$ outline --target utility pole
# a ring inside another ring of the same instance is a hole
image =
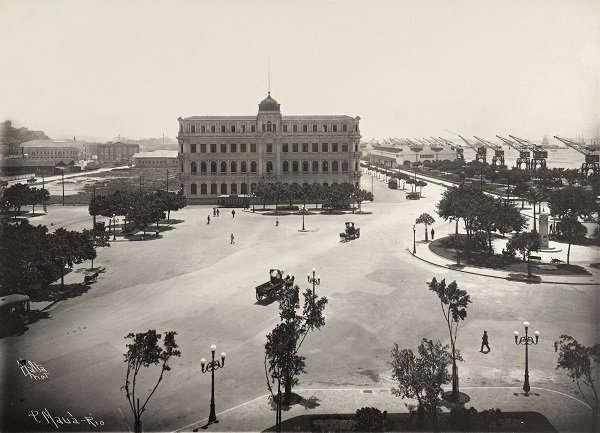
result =
[[[64,169],[61,170],[62,182],[62,206],[66,205],[65,204],[64,187]]]
[[[93,230],[95,230],[96,224],[96,187],[94,183],[93,188],[92,202],[93,216]]]

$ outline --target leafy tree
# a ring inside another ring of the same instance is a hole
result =
[[[587,233],[587,228],[578,220],[576,216],[569,215],[563,218],[557,225],[556,230],[558,239],[565,239],[568,243],[567,260],[567,264],[569,264],[570,256],[570,251],[572,243],[579,241],[584,239]]]
[[[259,182],[255,187],[252,193],[254,197],[258,198],[261,203],[262,201],[263,207],[264,210],[266,206],[267,194],[267,187],[263,182]]]
[[[159,341],[162,337],[162,334],[157,334],[155,330],[149,330],[144,333],[129,334],[124,338],[129,339],[134,339],[132,343],[126,345],[128,352],[124,355],[127,366],[126,380],[125,385],[120,389],[125,389],[127,399],[134,416],[134,431],[138,433],[142,431],[142,422],[141,417],[146,408],[147,403],[154,394],[163,377],[165,371],[170,371],[169,361],[173,356],[180,357],[181,355],[175,340],[176,331],[169,331],[165,333],[164,344],[164,348],[159,346]],[[138,395],[136,393],[136,386],[139,372],[142,367],[148,368],[152,365],[160,365],[160,374],[156,384],[146,399],[144,403],[140,406]]]
[[[18,183],[12,185],[8,188],[4,190],[2,197],[4,202],[9,203],[8,208],[15,210],[15,216],[16,218],[16,213],[20,212],[22,206],[28,205],[31,201],[31,190],[29,186],[25,184]]]
[[[49,252],[49,261],[56,269],[60,271],[61,285],[64,289],[64,269],[67,265],[70,269],[75,264],[83,263],[83,261],[93,259],[96,255],[93,239],[87,234],[75,231],[68,231],[62,227],[55,230],[55,232],[50,234],[48,238]]]
[[[537,231],[536,220],[537,222],[536,215],[536,210],[535,206],[540,203],[548,199],[546,192],[540,188],[530,188],[527,197],[528,203],[533,204],[533,231]]]
[[[512,191],[515,196],[520,197],[521,197],[522,201],[522,210],[524,207],[524,202],[529,192],[529,186],[524,182],[519,182],[521,183],[517,183]]]
[[[357,201],[359,208],[359,212],[361,212],[361,206],[362,202],[367,201],[373,202],[374,200],[374,196],[372,192],[365,190],[361,190],[357,187],[355,191],[355,197]]]
[[[548,203],[551,215],[561,218],[572,217],[587,218],[599,209],[593,191],[577,187],[568,186],[553,191],[549,194]]]
[[[301,190],[299,197],[299,199],[301,199],[303,203],[303,207],[306,207],[306,201],[310,199],[311,198],[312,190],[311,185],[307,183],[306,183],[302,185]]]
[[[592,409],[592,413],[591,432],[597,432],[598,428],[600,401],[595,381],[599,378],[594,369],[600,365],[600,344],[597,343],[589,347],[582,345],[572,337],[568,335],[561,335],[560,339],[554,343],[555,351],[559,353],[556,369],[562,369],[567,370],[567,374],[577,386],[580,394]],[[592,397],[588,394],[591,389]],[[586,387],[582,390],[582,384]]]
[[[415,224],[424,224],[425,228],[425,241],[428,241],[428,226],[433,224],[435,221],[433,217],[427,213],[423,213],[416,219]]]
[[[301,199],[302,197],[302,188],[299,183],[295,182],[293,182],[293,183],[289,185],[285,192],[285,197],[289,202],[290,208],[293,204],[293,201],[297,199]]]
[[[104,233],[98,233],[94,230],[84,229],[82,233],[86,237],[91,240],[91,244],[93,245],[93,253],[90,254],[91,264],[91,269],[94,270],[94,260],[97,256],[97,252],[96,249],[102,247],[110,247],[109,235]]]
[[[456,348],[456,343],[459,323],[467,317],[467,312],[468,304],[471,303],[470,297],[465,290],[460,290],[455,280],[447,286],[444,279],[438,283],[435,277],[431,282],[427,283],[430,290],[437,294],[440,300],[440,304],[444,317],[446,321],[450,337],[450,342],[452,353],[452,397],[453,401],[459,401],[459,382],[457,360],[463,361],[459,351]]]
[[[322,197],[322,185],[316,182],[315,182],[311,185],[310,192],[310,198],[315,201],[315,208],[318,208],[319,199]]]
[[[29,202],[32,206],[32,214],[35,214],[35,205],[38,204],[43,203],[49,199],[50,195],[48,190],[41,188],[39,189],[34,187],[30,189],[30,200]]]
[[[398,381],[398,388],[392,388],[392,393],[402,398],[417,399],[419,407],[429,418],[435,432],[439,431],[438,417],[439,407],[439,400],[443,393],[442,385],[446,384],[451,380],[447,370],[452,361],[447,345],[442,346],[440,341],[435,343],[424,338],[418,348],[420,358],[416,357],[411,349],[400,349],[396,343],[391,353],[392,378]]]
[[[405,183],[411,185],[411,192],[415,192],[415,185],[417,181],[416,180],[412,178],[407,178],[409,179],[406,179]]]
[[[535,231],[527,232],[515,233],[511,239],[507,242],[507,246],[506,248],[509,252],[514,251],[519,251],[521,254],[524,262],[530,256],[532,251],[538,251],[541,247],[541,237],[539,233]]]

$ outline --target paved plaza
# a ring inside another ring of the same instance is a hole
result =
[[[2,430],[43,431],[127,431],[133,428],[132,416],[122,387],[125,381],[125,334],[155,329],[159,332],[176,331],[181,357],[175,359],[143,415],[144,431],[193,430],[204,423],[210,410],[210,375],[201,373],[200,358],[209,358],[211,343],[227,353],[225,368],[216,371],[216,403],[219,422],[208,431],[260,431],[273,426],[275,417],[266,401],[267,388],[264,367],[264,347],[267,335],[279,321],[277,303],[256,302],[254,287],[268,279],[269,268],[281,268],[294,277],[303,291],[307,286],[305,275],[315,266],[322,280],[316,293],[329,299],[325,310],[326,326],[307,336],[300,353],[306,357],[307,374],[301,376],[298,393],[307,398],[314,395],[319,404],[316,408],[295,407],[283,415],[284,419],[303,413],[352,412],[367,405],[391,412],[406,411],[404,402],[387,391],[393,386],[388,363],[393,345],[415,349],[423,337],[448,343],[448,333],[437,296],[425,286],[432,278],[454,280],[472,296],[467,318],[460,326],[457,345],[465,361],[459,364],[461,389],[478,409],[529,410],[542,412],[559,431],[582,431],[589,413],[567,375],[555,369],[557,357],[552,344],[566,333],[587,345],[598,343],[598,285],[576,283],[598,281],[598,277],[573,277],[571,284],[550,280],[532,284],[450,269],[423,244],[423,226],[417,226],[417,256],[411,255],[414,220],[424,211],[434,216],[436,239],[454,232],[455,224],[439,219],[434,209],[444,187],[430,183],[424,190],[422,200],[407,200],[403,191],[389,190],[384,182],[374,180],[375,202],[363,204],[364,215],[307,215],[304,222],[309,232],[301,233],[302,216],[280,214],[278,227],[273,216],[238,210],[233,219],[230,210],[222,209],[219,217],[212,217],[212,206],[191,206],[170,215],[174,222],[156,238],[133,243],[118,235],[110,248],[100,249],[95,265],[106,268],[94,284],[44,310],[47,316],[32,324],[24,334],[2,339],[0,374],[5,394],[1,397]],[[76,230],[93,225],[86,207],[51,207],[47,215],[32,218],[31,222]],[[514,344],[513,331],[522,332],[525,319],[541,334],[539,345],[530,347],[529,362],[532,397],[523,397],[524,348]],[[572,246],[571,263],[585,266],[598,261],[598,249]],[[51,377],[38,380],[23,375],[18,364],[20,358],[41,364]],[[361,231],[361,238],[345,243],[338,240],[345,221],[353,221]],[[55,426],[41,415],[44,410],[53,416],[83,418],[87,424]],[[81,282],[88,263],[77,265],[65,278],[66,283]],[[489,332],[490,353],[479,353],[482,331]],[[159,371],[149,369],[145,389],[153,387]],[[365,176],[363,186],[369,189],[372,180]],[[94,426],[84,416],[103,423]],[[229,244],[233,232],[236,244]],[[31,307],[47,308],[48,303]]]

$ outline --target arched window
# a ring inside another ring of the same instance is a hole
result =
[[[222,182],[220,190],[221,188],[220,194],[226,195],[227,193],[227,184]]]
[[[332,172],[338,172],[339,166],[338,161],[335,161],[335,159],[332,163]]]
[[[197,164],[194,160],[192,163],[191,161],[191,173],[197,173]]]
[[[302,164],[302,170],[305,174],[306,173],[309,171],[309,165],[308,161],[303,161]]]
[[[266,167],[267,173],[272,173],[273,171],[273,165],[272,161],[268,161]]]
[[[241,186],[241,194],[248,194],[247,188],[247,184],[246,183],[242,183]]]
[[[200,191],[201,195],[207,195],[207,186],[204,182],[203,184],[202,182]]]
[[[283,164],[283,172],[285,173],[289,172],[289,163],[288,161],[284,161]]]
[[[201,170],[201,173],[206,173],[207,171],[207,163],[204,161],[202,161],[200,166]]]
[[[257,162],[255,161],[251,161],[251,165],[250,163],[251,169],[251,173],[256,173],[257,171]]]
[[[231,163],[231,173],[237,173],[237,162],[233,161]]]
[[[343,162],[342,160],[342,172],[348,172],[348,161],[344,160]]]
[[[323,161],[322,164],[322,172],[326,172],[330,171],[327,169],[329,169],[329,165],[328,161]]]
[[[192,183],[191,186],[191,193],[192,195],[196,195],[197,193],[197,185],[194,183]]]
[[[227,163],[224,161],[221,162],[220,172],[222,173],[226,173],[227,171]]]
[[[293,161],[292,164],[292,170],[295,174],[296,173],[299,171],[299,165],[298,161]]]
[[[236,194],[238,193],[237,189],[237,185],[236,183],[232,183],[230,189],[231,189],[230,193],[232,194]]]
[[[215,161],[213,161],[210,163],[211,167],[211,173],[217,173],[217,162]]]
[[[247,171],[247,163],[246,161],[242,161],[240,165],[241,167],[241,171],[242,173],[246,173]]]
[[[212,195],[216,195],[218,194],[217,189],[217,185],[216,183],[212,183],[211,186],[211,190],[210,194]]]
[[[319,166],[319,165],[318,161],[313,161],[312,164],[312,172],[318,172]]]

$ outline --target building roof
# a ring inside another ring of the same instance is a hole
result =
[[[25,142],[19,145],[21,148],[42,147],[64,148],[66,147],[73,148],[82,147],[83,142],[72,140],[58,140],[42,139],[40,140],[33,140]]]
[[[9,294],[11,295],[7,295],[0,298],[0,307],[11,305],[15,303],[23,302],[25,301],[29,301],[30,298],[26,295],[18,294]]]
[[[133,154],[133,158],[178,158],[178,151],[174,150],[154,150],[156,151],[144,152],[140,152]]]
[[[380,151],[398,153],[403,151],[403,149],[401,148],[395,147],[379,146],[375,146],[371,149],[374,151]]]
[[[129,143],[117,141],[118,142],[111,142],[99,144],[97,145],[102,146],[114,146],[118,145],[125,146],[139,146],[139,143]]]
[[[338,120],[342,119],[347,120],[353,120],[353,117],[346,115],[288,115],[290,116],[282,115],[282,121],[307,120]],[[223,120],[230,121],[256,121],[257,116],[193,116],[184,118],[180,120],[191,121]]]
[[[259,112],[266,111],[275,111],[279,112],[280,110],[280,104],[270,96],[270,92],[269,91],[267,98],[266,98],[259,103]]]

